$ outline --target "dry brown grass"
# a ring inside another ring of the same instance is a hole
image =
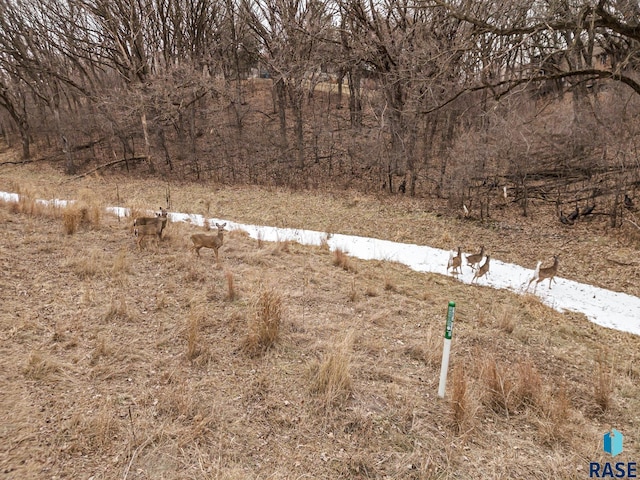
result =
[[[352,278],[351,280],[349,293],[348,295],[349,299],[351,302],[355,302],[358,298],[359,297],[359,293],[356,286],[356,282],[355,278]]]
[[[117,253],[114,259],[112,268],[112,272],[117,275],[123,274],[127,274],[131,272],[131,260],[128,254],[127,249],[121,248]]]
[[[225,270],[225,276],[227,283],[227,299],[231,301],[236,299],[238,295],[235,286],[235,282],[233,274],[230,270]]]
[[[513,333],[516,323],[517,319],[517,315],[515,309],[511,305],[507,305],[502,307],[498,314],[497,319],[498,327],[503,331],[508,334]]]
[[[611,407],[612,395],[614,388],[613,380],[614,374],[613,364],[609,357],[611,356],[602,348],[599,348],[596,357],[596,374],[594,377],[594,383],[593,387],[594,391],[594,398],[596,406],[601,412],[605,412]]]
[[[73,257],[69,259],[69,265],[73,271],[77,274],[80,279],[85,280],[99,275],[103,269],[102,260],[103,260],[100,254],[97,250],[93,250],[86,255],[87,256]]]
[[[272,255],[273,243],[258,251],[254,240],[238,236],[224,253],[241,297],[230,302],[226,274],[189,255],[185,238],[197,228],[175,223],[157,255],[137,255],[130,233],[115,218],[104,214],[97,229],[79,227],[74,236],[63,233],[58,216],[11,212],[7,204],[0,234],[0,265],[11,274],[0,278],[0,410],[0,469],[9,480],[28,478],[81,478],[89,473],[102,478],[396,478],[507,478],[513,464],[522,478],[579,478],[586,459],[599,450],[604,425],[615,423],[625,434],[625,455],[639,455],[633,426],[640,422],[639,337],[595,326],[578,314],[554,312],[534,297],[520,297],[504,291],[471,288],[443,276],[415,273],[395,263],[357,261],[357,277],[331,265],[334,256],[321,248],[291,244],[289,254]],[[283,217],[279,204],[287,205],[289,225],[353,233],[424,242],[435,231],[434,242],[448,233],[454,244],[472,245],[485,236],[514,258],[531,257],[528,266],[563,233],[550,229],[542,240],[515,219],[515,228],[490,230],[472,221],[434,226],[438,219],[407,199],[325,197],[306,192],[223,187],[217,190],[212,210],[222,217],[275,225]],[[269,355],[247,356],[238,348],[257,314],[262,285],[273,285],[288,313]],[[446,401],[436,396],[447,300],[458,303],[452,350],[453,371]],[[129,183],[118,177],[122,202],[156,206],[164,197],[164,182]],[[600,409],[595,398],[599,345],[614,345],[630,355],[623,361],[602,360],[603,385],[609,385],[607,410]],[[193,195],[204,198],[199,186],[173,187],[174,210],[187,212]],[[115,191],[103,180],[90,184],[108,204],[116,204]],[[79,261],[94,256],[97,270],[84,278]],[[33,192],[45,191],[55,174],[33,181]],[[587,231],[573,237],[577,251],[587,252]],[[44,198],[80,198],[48,187]],[[198,320],[189,357],[189,323],[193,312]],[[589,278],[579,259],[571,274]],[[384,290],[385,275],[399,289]],[[355,330],[353,341],[343,348],[343,339]],[[614,242],[602,240],[605,257]],[[491,360],[495,367],[493,377],[485,367]],[[73,181],[54,188],[78,188]],[[520,240],[518,257],[509,251]],[[370,294],[349,296],[350,289]],[[629,256],[620,249],[614,260]],[[0,185],[11,175],[1,174]]]
[[[454,429],[459,434],[467,429],[466,427],[472,415],[470,411],[470,394],[463,366],[457,365],[453,370],[451,377],[452,387],[451,399],[450,401],[452,410]]]
[[[319,395],[324,405],[328,407],[333,406],[348,399],[353,390],[352,385],[351,367],[352,361],[352,349],[355,335],[352,330],[339,342],[333,345],[330,350],[319,363],[311,365],[311,372],[312,376],[311,387],[312,392]]]
[[[59,363],[54,359],[47,355],[37,351],[33,351],[29,356],[23,372],[25,377],[28,379],[38,381],[49,381],[54,379],[61,370]]]
[[[265,288],[258,295],[253,307],[253,315],[249,322],[249,331],[242,345],[243,349],[251,356],[263,354],[274,346],[279,337],[283,318],[284,308],[282,297],[276,290],[269,288]]]
[[[62,214],[62,222],[64,231],[67,235],[71,235],[75,234],[78,228],[80,221],[80,213],[78,209],[74,206],[69,206],[64,208]]]
[[[186,331],[187,345],[186,356],[188,360],[192,361],[201,354],[201,348],[200,331],[202,319],[202,312],[200,308],[192,306],[186,324]]]
[[[111,301],[107,310],[103,316],[103,321],[106,322],[124,321],[130,318],[129,311],[125,298],[116,299],[114,297]]]
[[[342,250],[338,248],[334,250],[334,257],[333,264],[338,267],[339,267],[348,272],[356,273],[357,271],[352,261],[347,253]]]

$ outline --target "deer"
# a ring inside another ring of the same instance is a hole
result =
[[[453,252],[450,252],[450,256],[447,268],[447,273],[452,268],[452,274],[461,273],[462,258],[461,247],[458,247],[457,256],[453,256]],[[458,270],[458,272],[455,271]]]
[[[475,273],[473,278],[471,282],[472,284],[475,280],[477,284],[478,279],[485,275],[489,273],[489,269],[490,255],[487,255],[486,258],[485,263],[479,267],[479,268]]]
[[[200,256],[199,252],[201,248],[210,248],[214,250],[217,265],[219,262],[219,257],[218,250],[223,244],[224,227],[226,226],[226,222],[221,224],[215,223],[218,230],[217,235],[195,234],[191,236],[191,240],[193,243],[192,249],[195,250],[196,254]]]
[[[540,268],[542,262],[538,261],[537,267],[533,277],[529,282],[526,290],[527,292],[532,282],[536,281],[534,288],[534,294],[538,284],[544,280],[549,278],[549,289],[551,289],[551,285],[552,281],[555,281],[555,277],[557,273],[559,260],[559,255],[553,255],[554,261],[551,267]]]
[[[484,256],[484,253],[485,247],[481,245],[481,249],[479,253],[466,256],[466,259],[468,264],[474,271],[476,270],[476,266],[481,262]]]
[[[167,224],[168,216],[168,211],[160,207],[160,213],[156,213],[155,217],[141,217],[135,218],[133,224],[134,228],[143,225],[160,224],[160,231],[158,235],[161,239],[162,232]]]
[[[143,225],[139,225],[134,227],[134,234],[137,239],[136,242],[139,250],[141,250],[141,244],[144,238],[148,236],[154,236],[156,240],[156,250],[157,252],[160,237],[165,224],[166,224],[166,218],[164,222],[160,221]]]

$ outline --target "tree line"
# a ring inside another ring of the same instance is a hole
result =
[[[640,6],[633,0],[548,1],[400,0],[15,0],[0,0],[0,129],[7,143],[20,145],[24,161],[47,156],[60,160],[68,174],[109,166],[187,178],[208,178],[223,182],[249,182],[309,188],[327,185],[446,197],[455,205],[467,204],[484,217],[505,186],[526,215],[531,199],[555,203],[590,202],[605,196],[614,212],[624,195],[640,186],[638,147],[640,100]]]

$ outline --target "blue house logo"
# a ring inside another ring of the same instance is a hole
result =
[[[603,439],[604,447],[604,451],[614,457],[623,452],[623,441],[624,437],[622,433],[615,429],[611,429],[613,430],[604,434]]]
[[[590,462],[589,467],[589,478],[619,478],[634,479],[638,478],[638,466],[636,462]],[[603,447],[604,451],[614,457],[623,452],[623,441],[624,437],[622,433],[615,429],[612,429],[611,432],[605,433],[603,437]]]

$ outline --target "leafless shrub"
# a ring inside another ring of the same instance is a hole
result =
[[[100,202],[94,190],[84,188],[79,191],[78,196],[79,201],[76,205],[80,212],[80,223],[87,226],[95,231],[100,227],[102,214],[102,207],[100,206]]]
[[[23,189],[17,189],[21,191],[17,202],[10,202],[9,207],[9,211],[14,214],[22,214],[33,217],[38,216],[44,216],[50,213],[48,208],[42,203],[37,201],[32,191]]]

